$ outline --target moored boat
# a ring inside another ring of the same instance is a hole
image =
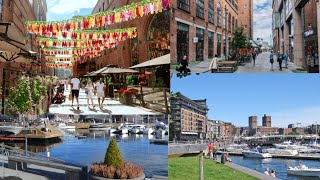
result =
[[[256,148],[251,150],[248,150],[242,151],[242,153],[245,157],[256,158],[270,158],[273,156],[266,151],[266,150],[259,147]]]
[[[294,167],[290,167],[287,169],[287,173],[291,175],[303,176],[310,177],[320,177],[320,169],[318,168],[309,168],[304,165],[299,165],[301,166]]]

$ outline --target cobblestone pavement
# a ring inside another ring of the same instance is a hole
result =
[[[271,69],[270,58],[270,54],[269,52],[266,52],[259,54],[257,57],[255,65],[253,63],[248,63],[243,66],[239,66],[238,69],[239,70],[235,73],[294,73],[292,72],[298,68],[298,67],[295,66],[293,62],[288,62],[288,69],[284,68],[285,64],[284,60],[283,63],[283,68],[281,72],[279,69],[279,64],[276,60],[276,57],[274,57],[275,61],[273,66],[273,70]]]

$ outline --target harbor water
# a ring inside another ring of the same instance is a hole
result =
[[[229,156],[232,161],[232,163],[236,164],[252,169],[256,170],[262,173],[263,173],[266,168],[269,168],[270,171],[274,169],[276,173],[276,177],[283,180],[315,180],[319,179],[320,180],[320,178],[314,177],[306,177],[287,175],[287,167],[292,166],[290,167],[298,166],[300,161],[301,161],[303,165],[307,165],[305,166],[312,168],[310,167],[319,168],[320,166],[320,162],[317,160],[304,160],[284,159],[270,158],[266,159],[248,158],[241,156],[233,156],[231,155]]]
[[[65,133],[61,143],[52,145],[41,149],[46,149],[47,152],[36,152],[40,154],[63,160],[69,163],[81,165],[87,165],[90,169],[90,165],[95,162],[103,162],[107,148],[109,143],[110,137],[109,133],[104,131],[93,131],[85,130],[85,132],[81,132],[81,138],[79,138],[73,133]],[[132,135],[112,135],[116,140],[123,157],[124,161],[128,161],[143,167],[147,178],[155,175],[162,176],[168,176],[168,170],[167,166],[168,162],[167,158],[168,154],[168,145],[162,145],[150,144],[149,140],[154,138],[153,135]],[[19,144],[22,149],[24,144]],[[31,146],[27,149],[33,151],[31,147]],[[166,136],[162,138],[168,138]]]

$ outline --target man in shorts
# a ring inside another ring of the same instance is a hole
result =
[[[97,92],[99,107],[101,107],[102,109],[104,101],[105,97],[104,91],[105,87],[104,83],[103,82],[101,77],[97,83],[96,83],[95,87],[95,91]],[[100,102],[100,98],[102,98],[102,101],[100,105]]]
[[[80,85],[80,81],[76,75],[71,79],[72,98],[72,106],[73,108],[74,97],[76,97],[77,103],[77,109],[79,109],[79,98],[78,100],[79,95]]]

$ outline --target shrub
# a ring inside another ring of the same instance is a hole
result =
[[[107,178],[118,179],[131,179],[136,178],[142,175],[143,173],[143,168],[141,167],[128,162],[125,162],[121,167],[117,168],[116,168],[112,166],[107,166],[106,164],[102,163],[94,163],[90,168],[90,173],[96,176]]]
[[[114,166],[112,167],[118,168],[122,166],[123,166],[124,163],[119,149],[117,145],[116,141],[113,137],[110,142],[105,156],[104,163],[109,166]]]

